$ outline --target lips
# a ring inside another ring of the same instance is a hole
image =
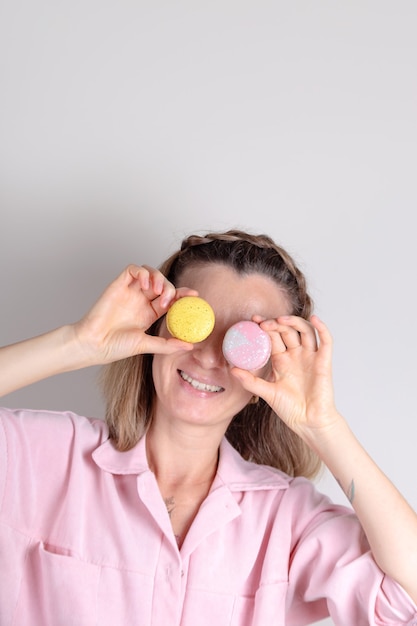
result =
[[[187,374],[183,370],[179,370],[179,373],[182,379],[189,384],[196,390],[205,392],[210,393],[218,393],[225,390],[223,387],[216,385],[212,385],[204,383],[193,378]]]

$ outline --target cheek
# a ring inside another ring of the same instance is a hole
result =
[[[168,378],[166,374],[164,376],[165,362],[163,355],[154,355],[152,362],[152,376],[157,396],[162,389],[164,382]]]

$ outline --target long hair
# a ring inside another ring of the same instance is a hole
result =
[[[291,256],[268,236],[263,234],[255,235],[237,229],[200,235],[192,235],[184,239],[180,249],[169,257],[158,269],[175,285],[184,270],[203,264],[220,263],[232,268],[241,275],[260,273],[272,279],[283,290],[291,306],[292,314],[308,319],[312,311],[312,301],[307,291],[305,278]],[[260,399],[256,404],[250,403],[234,416],[226,432],[226,438],[245,459],[277,468],[292,476],[305,476],[311,478],[317,474],[321,466],[318,456],[276,415],[265,401]],[[105,398],[107,402],[106,419],[112,440],[120,451],[131,449],[145,433],[152,419],[155,395],[152,377],[152,355],[138,355],[108,365],[103,369],[102,384]],[[158,333],[162,319],[158,319],[148,331],[152,336]]]

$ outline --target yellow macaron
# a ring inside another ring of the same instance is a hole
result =
[[[167,328],[171,335],[181,340],[192,343],[197,343],[202,341],[208,337],[214,328],[215,318],[214,312],[211,306],[202,298],[195,296],[185,296],[174,303],[167,312],[166,319]]]

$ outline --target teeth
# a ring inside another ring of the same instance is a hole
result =
[[[190,384],[194,388],[201,391],[212,392],[216,393],[222,390],[222,387],[214,385],[210,385],[202,383],[192,378],[182,371],[180,371],[181,377]]]

